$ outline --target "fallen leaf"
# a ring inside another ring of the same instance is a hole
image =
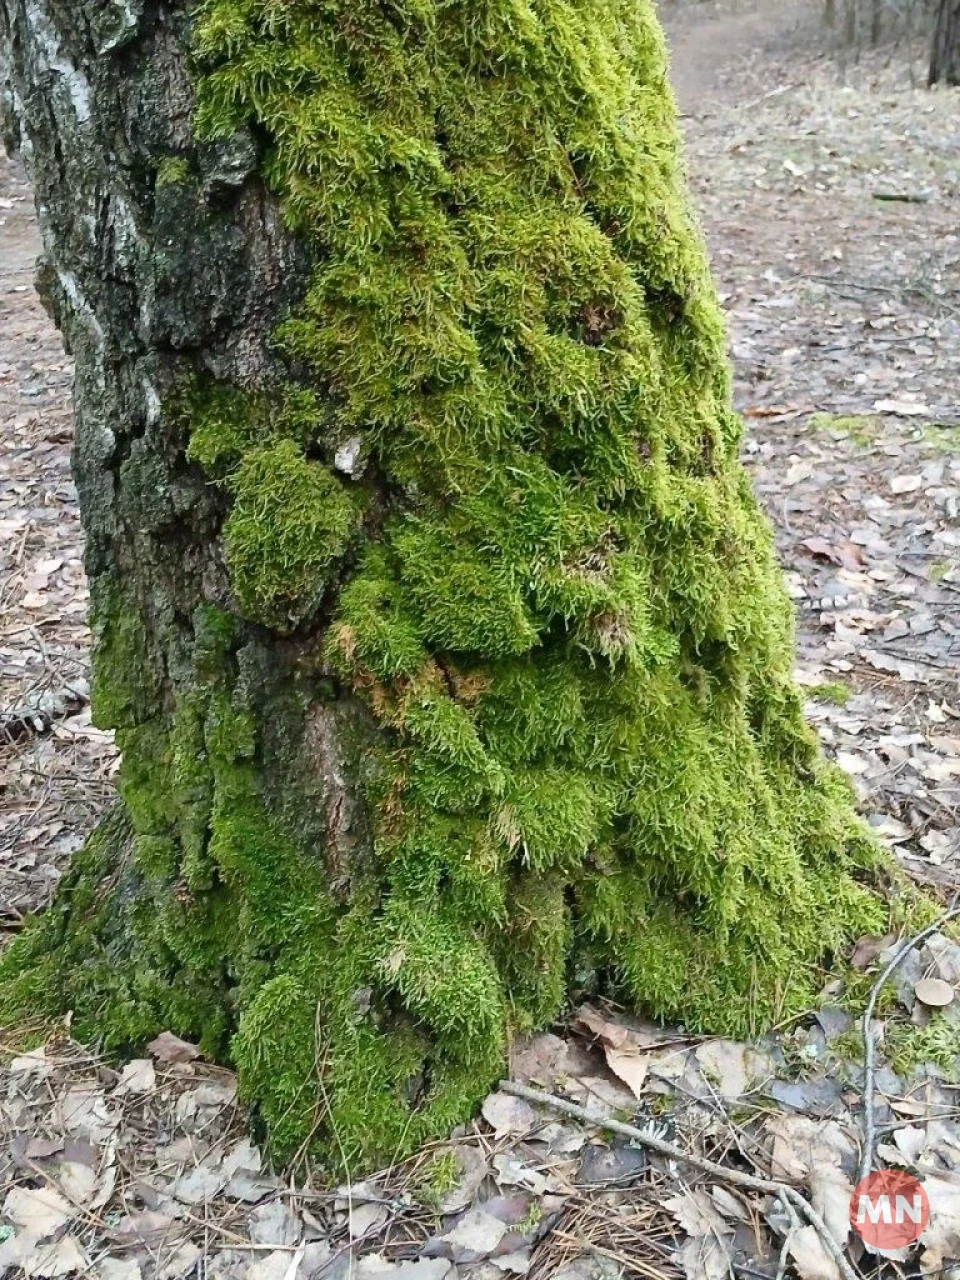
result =
[[[393,1263],[376,1254],[363,1257],[357,1262],[353,1274],[355,1280],[445,1280],[452,1268],[451,1262],[445,1258],[423,1258],[413,1261]]]
[[[172,1192],[175,1198],[182,1203],[193,1206],[201,1205],[211,1200],[223,1187],[226,1178],[222,1169],[213,1169],[197,1167],[189,1170],[179,1176],[173,1184]]]
[[[729,1224],[719,1214],[707,1192],[701,1188],[695,1190],[685,1189],[679,1194],[663,1202],[663,1207],[672,1214],[684,1231],[691,1236],[706,1236],[731,1232]]]
[[[154,1272],[155,1280],[177,1280],[193,1271],[202,1255],[200,1248],[191,1241],[185,1241],[169,1254],[164,1251],[161,1255],[161,1260]]]
[[[442,1237],[455,1249],[453,1261],[478,1261],[492,1253],[508,1231],[507,1224],[480,1207],[466,1213],[460,1221]]]
[[[908,1125],[896,1130],[893,1135],[895,1147],[907,1164],[915,1165],[927,1144],[927,1131],[921,1127]]]
[[[944,1274],[943,1263],[960,1258],[960,1186],[941,1178],[932,1177],[924,1180],[922,1184],[927,1194],[930,1205],[930,1219],[921,1239],[924,1251],[920,1259],[921,1272],[925,1275],[935,1276]]]
[[[886,399],[873,402],[874,412],[906,417],[930,415],[931,410],[927,405],[920,402],[897,399]]]
[[[773,1177],[793,1182],[805,1180],[814,1169],[830,1166],[838,1168],[845,1163],[850,1166],[857,1158],[858,1146],[837,1121],[832,1120],[817,1120],[801,1115],[778,1115],[767,1123],[765,1132],[773,1138],[771,1166]]]
[[[52,1074],[53,1066],[47,1059],[45,1048],[41,1047],[14,1058],[7,1069],[11,1075],[20,1075],[42,1079],[47,1078]]]
[[[464,1144],[453,1149],[452,1153],[457,1159],[461,1172],[456,1186],[439,1200],[438,1210],[442,1214],[453,1214],[466,1209],[472,1202],[488,1171],[487,1159],[478,1145]]]
[[[896,495],[902,495],[915,492],[921,488],[923,483],[922,476],[914,474],[910,475],[899,475],[892,478],[889,486],[892,493]]]
[[[896,936],[889,934],[881,938],[866,936],[861,937],[856,943],[851,960],[852,967],[858,971],[863,972],[871,967],[885,950],[896,940]]]
[[[302,1256],[299,1250],[292,1253],[286,1250],[277,1250],[255,1257],[245,1272],[243,1280],[289,1280],[293,1280],[297,1273]]]
[[[122,1071],[120,1079],[114,1091],[114,1096],[129,1094],[139,1094],[152,1092],[156,1084],[156,1073],[153,1063],[148,1059],[136,1059],[126,1064]]]
[[[607,1064],[611,1071],[630,1088],[636,1098],[641,1099],[649,1068],[649,1056],[628,1048],[620,1049],[605,1047],[605,1055]]]
[[[258,1244],[292,1247],[299,1243],[302,1232],[302,1225],[297,1215],[285,1201],[275,1200],[266,1204],[257,1206],[248,1214],[248,1228],[251,1240]]]
[[[546,1189],[546,1178],[534,1168],[525,1163],[519,1156],[511,1152],[501,1152],[494,1156],[492,1162],[498,1186],[508,1188],[521,1188],[529,1191],[537,1197],[543,1195]]]
[[[495,1092],[487,1097],[482,1105],[481,1111],[484,1119],[490,1124],[498,1138],[506,1135],[527,1133],[537,1123],[537,1113],[529,1103],[523,1100],[501,1092]]]
[[[590,1005],[586,1004],[578,1009],[573,1021],[574,1029],[585,1033],[601,1041],[604,1046],[616,1049],[623,1047],[631,1038],[627,1028],[606,1018]]]
[[[727,1040],[711,1040],[697,1047],[695,1055],[705,1079],[710,1081],[725,1100],[731,1101],[740,1097],[748,1091],[753,1080],[771,1071],[770,1064],[748,1046]]]
[[[2,1214],[37,1240],[42,1240],[58,1231],[75,1216],[76,1210],[61,1194],[52,1188],[44,1187],[36,1190],[14,1187],[9,1191],[3,1204]]]
[[[21,1266],[26,1277],[35,1277],[39,1280],[55,1280],[55,1278],[87,1271],[91,1265],[88,1256],[78,1241],[72,1236],[68,1235],[53,1243],[39,1243],[21,1256]]]
[[[175,1064],[191,1062],[199,1057],[200,1052],[197,1046],[181,1039],[168,1030],[159,1035],[147,1045],[147,1049],[157,1061],[167,1064]]]
[[[75,1161],[62,1161],[59,1166],[56,1180],[69,1202],[75,1205],[88,1205],[94,1198],[98,1185],[98,1177],[95,1169],[86,1164]]]
[[[103,1089],[97,1084],[82,1082],[70,1087],[59,1101],[57,1108],[57,1122],[68,1134],[89,1139],[94,1145],[104,1145],[110,1140],[119,1123],[119,1115],[107,1102]]]
[[[711,1188],[710,1194],[715,1207],[720,1214],[726,1218],[732,1218],[745,1223],[750,1223],[754,1220],[752,1213],[737,1196],[723,1186],[717,1185]]]
[[[386,1205],[369,1202],[352,1209],[348,1216],[348,1233],[351,1240],[357,1241],[376,1231],[388,1221],[389,1211]]]
[[[102,1280],[142,1280],[142,1275],[139,1263],[134,1259],[103,1257],[97,1263],[95,1274]]]
[[[854,543],[845,541],[834,543],[821,536],[816,536],[805,540],[800,544],[814,555],[825,559],[840,566],[853,570],[861,569],[866,562],[866,558],[862,549]]]
[[[821,1166],[812,1170],[809,1181],[812,1204],[826,1224],[834,1241],[841,1247],[845,1247],[851,1230],[849,1205],[855,1187],[842,1169],[830,1166]]]
[[[932,1008],[944,1008],[953,1003],[956,994],[953,987],[942,979],[932,978],[924,978],[915,984],[914,991],[919,1001],[926,1006]]]
[[[800,1280],[841,1280],[841,1274],[837,1263],[824,1245],[816,1228],[812,1226],[805,1226],[791,1235],[788,1251]]]
[[[161,1244],[170,1244],[171,1237],[183,1231],[169,1214],[153,1210],[145,1210],[132,1214],[125,1215],[117,1225],[116,1232],[121,1242],[142,1245],[150,1250]]]
[[[26,1158],[33,1161],[44,1160],[64,1150],[64,1143],[62,1139],[32,1138],[25,1151]]]
[[[727,1245],[726,1239],[706,1236],[690,1237],[677,1252],[687,1280],[728,1280],[732,1273],[732,1260]]]

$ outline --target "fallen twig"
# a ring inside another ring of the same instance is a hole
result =
[[[929,193],[913,192],[900,192],[878,191],[871,194],[873,199],[880,202],[898,202],[914,204],[925,204],[930,202],[932,198]]]
[[[876,1041],[873,1025],[873,1019],[879,994],[889,978],[911,952],[940,930],[943,925],[960,915],[960,908],[956,904],[932,924],[905,942],[896,952],[881,972],[872,989],[861,1023],[861,1028],[864,1051],[865,1073],[863,1102],[864,1110],[864,1136],[860,1169],[860,1181],[872,1171],[876,1141],[875,1093],[876,1089]]]
[[[599,1121],[584,1108],[563,1098],[510,1081],[499,1084],[502,1092],[551,1109],[586,1123],[624,1136],[671,1160],[685,1163],[722,1181],[747,1189],[778,1197],[785,1206],[790,1205],[804,1215],[820,1236],[824,1247],[835,1261],[844,1280],[859,1280],[856,1272],[822,1217],[797,1189],[785,1183],[753,1175],[718,1164],[702,1156],[686,1152],[674,1144],[645,1133],[637,1127],[610,1119]]]

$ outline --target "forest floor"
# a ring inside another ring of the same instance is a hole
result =
[[[909,50],[880,52],[842,69],[811,23],[785,5],[730,14],[699,4],[670,23],[690,175],[730,325],[737,401],[748,425],[743,454],[773,524],[798,614],[798,674],[823,743],[854,778],[865,815],[913,875],[948,900],[960,885],[960,92],[916,88]],[[505,1093],[492,1096],[479,1123],[450,1147],[335,1196],[315,1189],[302,1169],[283,1179],[263,1172],[237,1113],[233,1077],[167,1041],[121,1075],[69,1044],[13,1060],[0,1073],[0,1266],[42,1277],[92,1271],[103,1280],[174,1280],[191,1274],[269,1280],[355,1275],[361,1280],[497,1280],[501,1275],[719,1278],[732,1275],[850,1280],[814,1226],[794,1223],[766,1197],[564,1120],[559,1124]],[[16,931],[25,912],[47,902],[66,861],[108,803],[118,762],[110,736],[90,726],[82,536],[69,469],[71,364],[31,288],[38,242],[30,188],[17,166],[0,158],[0,930]],[[719,1041],[701,1043],[595,1010],[583,1012],[568,1040],[540,1036],[514,1059],[513,1078],[560,1089],[599,1121],[628,1114],[687,1150],[806,1189],[841,1240],[861,1141],[863,1074],[850,1004],[834,988],[814,1017],[755,1050]],[[902,1015],[889,1027],[876,1085],[881,1158],[923,1176],[934,1210],[920,1262],[924,1274],[948,1275],[947,1260],[960,1258],[960,1101],[955,1088],[958,1000],[932,1021],[915,998],[915,983],[931,977],[960,982],[960,949],[938,936],[910,956],[892,982]],[[864,1255],[859,1244],[850,1256],[863,1274],[903,1276],[909,1271]],[[864,997],[887,939],[863,945]]]

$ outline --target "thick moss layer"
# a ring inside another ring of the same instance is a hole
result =
[[[124,918],[123,945],[101,921],[77,950],[88,861],[74,869],[72,925],[61,911],[20,940],[0,973],[53,965],[82,1027],[123,1045],[167,1023],[232,1057],[279,1150],[309,1143],[336,1162],[387,1160],[464,1118],[500,1070],[510,1029],[548,1024],[573,984],[603,985],[646,1011],[718,1033],[756,1032],[812,998],[818,963],[885,922],[885,908],[861,882],[877,863],[842,778],[820,758],[791,681],[792,621],[764,522],[739,464],[721,319],[699,236],[687,209],[663,44],[649,0],[202,0],[194,28],[200,136],[215,141],[253,124],[268,146],[262,172],[316,262],[308,294],[276,335],[291,382],[256,394],[221,387],[188,396],[190,454],[232,503],[223,531],[238,620],[285,635],[371,713],[372,743],[360,753],[371,855],[333,886],[330,853],[298,838],[262,784],[265,711],[244,677],[244,652],[229,620],[199,619],[196,652],[177,702],[126,729],[123,793],[132,827],[131,888],[114,887],[110,910]],[[136,629],[117,602],[100,665],[109,723],[130,724],[128,691],[138,690]]]

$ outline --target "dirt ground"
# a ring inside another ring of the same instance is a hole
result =
[[[809,5],[739,3],[734,13],[704,2],[667,14],[691,180],[729,320],[737,403],[747,423],[743,454],[773,525],[798,615],[798,678],[809,692],[809,719],[856,783],[865,815],[914,875],[950,898],[960,885],[960,92],[916,88],[923,51],[881,51],[845,67],[823,45]],[[528,1275],[534,1280],[750,1276],[834,1280],[846,1275],[815,1229],[786,1219],[775,1203],[645,1154],[566,1121],[552,1124],[515,1096],[492,1094],[477,1125],[449,1146],[368,1182],[325,1193],[300,1169],[271,1174],[248,1140],[231,1073],[196,1061],[193,1049],[163,1037],[120,1074],[74,1045],[0,1061],[0,1268],[49,1279],[77,1272],[103,1280],[311,1280],[446,1280]],[[30,286],[39,241],[29,188],[18,166],[0,158],[0,929],[12,936],[26,911],[47,901],[67,860],[109,801],[118,762],[110,736],[90,726],[82,535],[69,469],[71,364]],[[825,1214],[839,1208],[843,1240],[862,1127],[864,1081],[852,1015],[825,990],[825,1009],[756,1050],[582,1012],[567,1040],[541,1035],[514,1055],[513,1078],[560,1088],[599,1122],[624,1113],[691,1152],[805,1187]],[[944,1064],[956,1051],[956,1026],[918,1013],[915,984],[935,976],[960,981],[960,948],[936,934],[894,980],[902,1023],[911,1009],[930,1058],[909,1060],[888,1035],[876,1080],[881,1158],[923,1175],[933,1206],[920,1273],[940,1276],[960,1252],[960,1108]],[[904,1276],[904,1269],[875,1262],[853,1249],[857,1274]],[[436,1162],[452,1158],[457,1177],[437,1192]],[[873,967],[887,939],[857,960]]]

